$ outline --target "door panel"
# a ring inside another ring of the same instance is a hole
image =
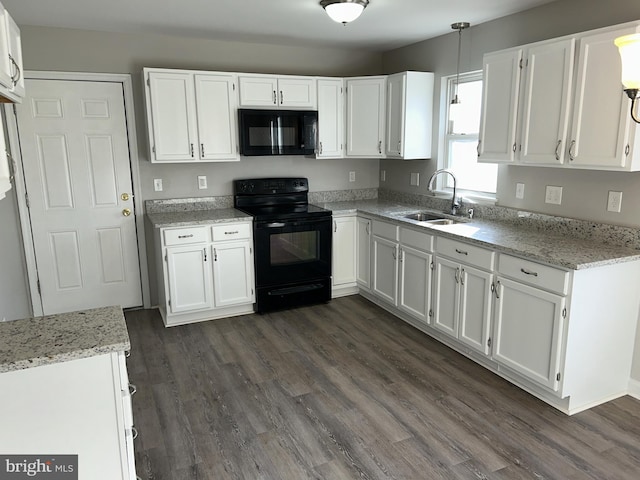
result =
[[[251,243],[239,242],[219,244],[214,244],[214,260],[213,264],[214,274],[214,299],[216,308],[249,303],[254,301],[252,270]]]
[[[458,287],[460,271],[458,263],[442,258],[436,258],[434,262],[435,268],[434,288],[433,309],[434,311],[433,326],[438,329],[456,338],[458,334],[459,289]]]
[[[138,306],[142,304],[140,273],[132,195],[131,175],[123,92],[121,83],[30,79],[28,83],[28,95],[23,103],[16,108],[27,194],[29,198],[29,211],[44,314],[52,314],[111,305]],[[124,193],[128,194],[127,201],[121,198]],[[131,215],[122,214],[126,208]]]
[[[461,271],[461,281],[459,331],[459,339],[466,344],[485,354],[489,354],[488,340],[490,328],[491,304],[491,292],[492,274],[464,265]]]

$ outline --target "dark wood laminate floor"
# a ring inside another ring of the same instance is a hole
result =
[[[251,315],[165,329],[156,310],[126,312],[133,351],[127,363],[131,382],[139,389],[133,400],[135,424],[140,434],[135,442],[137,471],[141,479],[202,480],[247,479],[301,480],[306,479],[549,479],[636,480],[640,478],[640,402],[628,396],[573,416],[568,417],[442,345],[360,297],[354,296],[334,300],[329,304],[264,315]]]

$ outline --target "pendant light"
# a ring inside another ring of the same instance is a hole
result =
[[[460,103],[458,96],[458,88],[460,72],[461,43],[462,31],[470,26],[470,22],[458,22],[451,24],[451,28],[458,31],[458,44],[457,65],[456,82],[455,82],[453,99],[451,101],[451,105],[456,105]]]
[[[331,19],[344,25],[357,19],[362,13],[369,3],[369,0],[321,0],[320,4]]]

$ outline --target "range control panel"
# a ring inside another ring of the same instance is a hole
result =
[[[271,178],[243,179],[234,181],[234,193],[237,195],[256,195],[302,193],[308,192],[308,178]]]

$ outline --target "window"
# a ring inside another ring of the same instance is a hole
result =
[[[468,194],[487,197],[495,197],[497,182],[497,165],[477,163],[477,154],[481,109],[482,87],[482,71],[460,74],[459,84],[457,91],[460,103],[451,106],[451,100],[455,97],[456,76],[447,77],[443,78],[443,91],[447,94],[442,96],[444,116],[444,145],[442,158],[443,167],[453,171],[457,179],[457,186],[459,190],[466,190]],[[451,176],[441,176],[442,188],[453,188]]]

